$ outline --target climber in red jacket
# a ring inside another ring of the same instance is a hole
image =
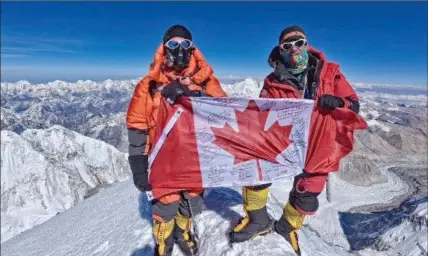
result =
[[[260,93],[260,98],[299,98],[312,99],[316,102],[311,120],[308,149],[305,166],[303,173],[295,177],[293,187],[290,193],[288,203],[284,206],[283,216],[277,221],[273,221],[269,218],[266,206],[270,184],[243,188],[244,208],[245,216],[230,234],[231,242],[241,242],[251,239],[256,236],[269,233],[273,230],[282,235],[292,246],[296,253],[300,255],[300,250],[296,231],[301,228],[305,215],[313,215],[319,207],[317,196],[322,192],[329,172],[339,171],[339,161],[353,150],[353,130],[366,128],[368,124],[358,115],[359,109],[359,100],[354,90],[339,69],[339,65],[327,61],[325,55],[309,45],[305,32],[298,25],[285,28],[281,33],[278,44],[271,52],[267,62],[275,70],[265,78],[264,85]]]

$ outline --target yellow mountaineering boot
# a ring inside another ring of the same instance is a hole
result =
[[[268,233],[273,230],[273,223],[268,214],[266,206],[269,192],[269,187],[263,186],[265,187],[256,187],[255,189],[246,187],[243,187],[244,209],[245,215],[230,234],[230,242],[241,242],[249,240],[254,238],[259,235],[263,235]]]
[[[284,237],[291,245],[297,255],[301,255],[300,249],[298,241],[297,231],[302,227],[305,216],[301,214],[288,202],[285,206],[283,211],[283,215],[281,216],[280,220],[276,222],[274,227],[276,232]]]
[[[172,235],[174,228],[174,219],[170,220],[172,221],[166,222],[160,222],[156,220],[154,220],[154,225],[153,232],[155,239],[156,243],[155,250],[155,256],[171,256],[174,243],[173,237]]]
[[[197,255],[198,251],[198,248],[197,243],[190,231],[193,222],[193,218],[190,218],[183,215],[179,213],[175,216],[175,222],[176,224],[174,230],[174,239],[177,244],[178,244],[182,251],[186,256]]]

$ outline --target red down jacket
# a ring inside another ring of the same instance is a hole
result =
[[[327,61],[325,55],[312,47],[308,47],[309,53],[314,56],[323,63],[323,65],[316,79],[319,80],[315,97],[315,105],[311,120],[309,139],[309,143],[306,160],[305,171],[311,174],[323,174],[338,171],[340,160],[347,155],[353,150],[354,142],[354,130],[367,129],[367,124],[362,116],[349,109],[350,103],[346,98],[358,101],[358,97],[350,84],[341,72],[338,64]],[[294,87],[289,84],[276,82],[274,78],[274,73],[272,72],[265,78],[263,88],[260,94],[260,98],[302,98],[301,93]],[[323,109],[317,105],[318,98],[325,93],[343,98],[346,106],[333,110],[327,110]]]

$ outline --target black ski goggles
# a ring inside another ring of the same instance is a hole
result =
[[[285,51],[288,51],[292,49],[292,47],[295,47],[300,48],[304,46],[307,46],[307,40],[302,38],[303,39],[294,40],[296,41],[285,42],[281,44],[280,43],[280,48]]]
[[[181,44],[182,48],[187,49],[191,48],[193,45],[192,41],[191,41],[187,39],[180,40],[174,39],[170,39],[172,40],[167,41],[164,45],[168,48],[172,50],[178,48]]]

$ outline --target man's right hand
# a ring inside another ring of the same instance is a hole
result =
[[[187,87],[188,86],[183,84],[178,81],[174,81],[164,87],[163,88],[161,94],[170,101],[171,105],[175,102],[177,98],[181,96],[190,97],[198,97],[202,96],[202,94],[200,90],[191,90]],[[187,83],[191,83],[188,81],[192,81],[188,78],[187,77],[184,81],[188,80]]]
[[[129,156],[128,159],[133,176],[133,181],[135,186],[139,191],[144,192],[145,192],[152,189],[151,188],[148,182],[148,156],[144,155],[132,155],[134,156]]]
[[[161,94],[167,99],[173,103],[177,98],[178,97],[182,95],[184,91],[183,92],[183,87],[179,82],[175,81],[172,82],[164,87],[163,88]]]
[[[339,97],[327,94],[325,94],[321,96],[318,101],[318,105],[324,108],[331,110],[333,110],[337,108],[340,108],[344,107],[344,101]]]

